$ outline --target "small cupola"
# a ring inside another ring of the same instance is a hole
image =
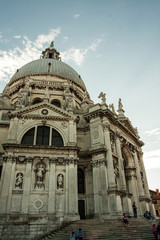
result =
[[[54,42],[52,41],[49,48],[46,48],[42,53],[42,58],[52,59],[61,60],[60,55],[60,54],[54,47]]]

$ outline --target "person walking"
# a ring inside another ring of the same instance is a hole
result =
[[[137,208],[135,203],[134,201],[132,205],[134,216],[134,218],[137,218]]]
[[[153,227],[152,231],[155,238],[155,240],[158,240],[158,235],[156,227],[155,223],[154,225],[153,223]]]

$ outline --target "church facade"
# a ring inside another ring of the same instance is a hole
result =
[[[37,222],[52,228],[66,222],[86,218],[97,218],[108,219],[121,217],[124,212],[129,216],[133,216],[132,203],[136,201],[138,217],[142,216],[147,209],[154,213],[149,192],[143,160],[142,148],[143,144],[138,135],[137,129],[133,127],[129,119],[125,116],[121,99],[119,99],[118,109],[116,113],[113,104],[107,105],[105,95],[102,91],[99,96],[101,103],[94,104],[89,95],[83,81],[78,73],[68,65],[62,62],[59,53],[53,45],[43,51],[40,59],[31,62],[18,69],[0,96],[0,157],[1,169],[0,192],[0,214],[2,223],[33,223]]]

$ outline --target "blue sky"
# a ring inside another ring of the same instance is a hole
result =
[[[150,188],[153,189],[160,188],[160,114],[159,110],[160,94],[159,95],[160,86],[160,0],[80,0],[22,0],[0,0],[0,92],[2,92],[4,87],[16,70],[28,62],[40,57],[42,50],[49,46],[51,41],[54,40],[55,46],[60,53],[63,61],[73,67],[81,76],[93,101],[96,103],[100,101],[98,98],[100,91],[106,92],[107,105],[114,103],[116,110],[118,106],[118,99],[121,97],[126,116],[132,121],[133,126],[138,128],[140,137],[145,144],[143,148],[145,164]]]

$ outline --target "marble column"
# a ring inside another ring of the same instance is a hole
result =
[[[12,196],[12,192],[14,184],[15,173],[16,163],[16,159],[14,156],[12,159],[11,173],[10,180],[9,191],[8,195],[7,204],[6,213],[8,213],[9,215],[11,208]]]
[[[95,161],[92,160],[92,164],[93,176],[93,188],[94,204],[94,216],[95,218],[99,218],[100,216],[101,209],[100,208],[100,199],[99,192],[100,186],[100,182],[99,169]]]
[[[68,215],[69,209],[69,164],[66,164],[66,176],[65,180],[66,178],[65,185],[65,215]]]
[[[0,200],[1,198],[0,205],[0,213],[6,213],[8,198],[8,196],[11,197],[9,194],[10,187],[11,183],[12,164],[12,156],[7,156],[5,160],[6,161],[4,165],[3,174],[4,178],[3,176],[3,181],[1,187]]]
[[[125,178],[125,174],[124,170],[123,161],[120,142],[119,136],[120,137],[119,133],[117,131],[116,136],[116,148],[118,159],[119,170],[120,180],[120,187],[121,189],[119,190],[126,191],[127,191],[126,181]]]
[[[143,152],[139,152],[140,158],[140,162],[143,174],[144,182],[144,188],[145,196],[149,199],[151,199],[149,191],[148,183],[146,175],[146,173],[143,160]]]
[[[115,176],[114,171],[113,161],[112,154],[110,138],[110,125],[108,123],[104,123],[103,125],[104,133],[104,140],[105,144],[107,147],[107,166],[108,182],[108,186],[109,190],[116,190]]]
[[[73,217],[78,214],[78,204],[77,206],[78,199],[77,182],[77,164],[75,164],[76,159],[69,159],[69,166],[68,183],[69,187],[68,191],[69,189],[68,209],[68,216],[69,214],[72,218]]]
[[[139,192],[139,197],[144,197],[144,189],[143,188],[141,176],[139,163],[138,160],[137,153],[135,150],[133,153],[135,164],[136,169],[137,181]]]
[[[33,158],[29,157],[31,158],[27,158],[26,163],[26,168],[24,176],[23,194],[22,198],[22,202],[21,213],[26,214],[30,213],[29,212],[29,200],[30,192],[31,178],[31,174],[32,166]]]
[[[101,187],[100,192],[101,208],[101,216],[105,218],[105,215],[107,215],[109,211],[108,208],[108,195],[107,188],[108,190],[107,174],[106,163],[106,159],[101,159],[99,162],[99,168],[100,184]]]
[[[48,201],[48,213],[50,214],[54,214],[55,212],[55,199],[56,183],[56,176],[55,165],[55,161],[54,159],[50,159],[50,163],[49,178],[49,186]]]

